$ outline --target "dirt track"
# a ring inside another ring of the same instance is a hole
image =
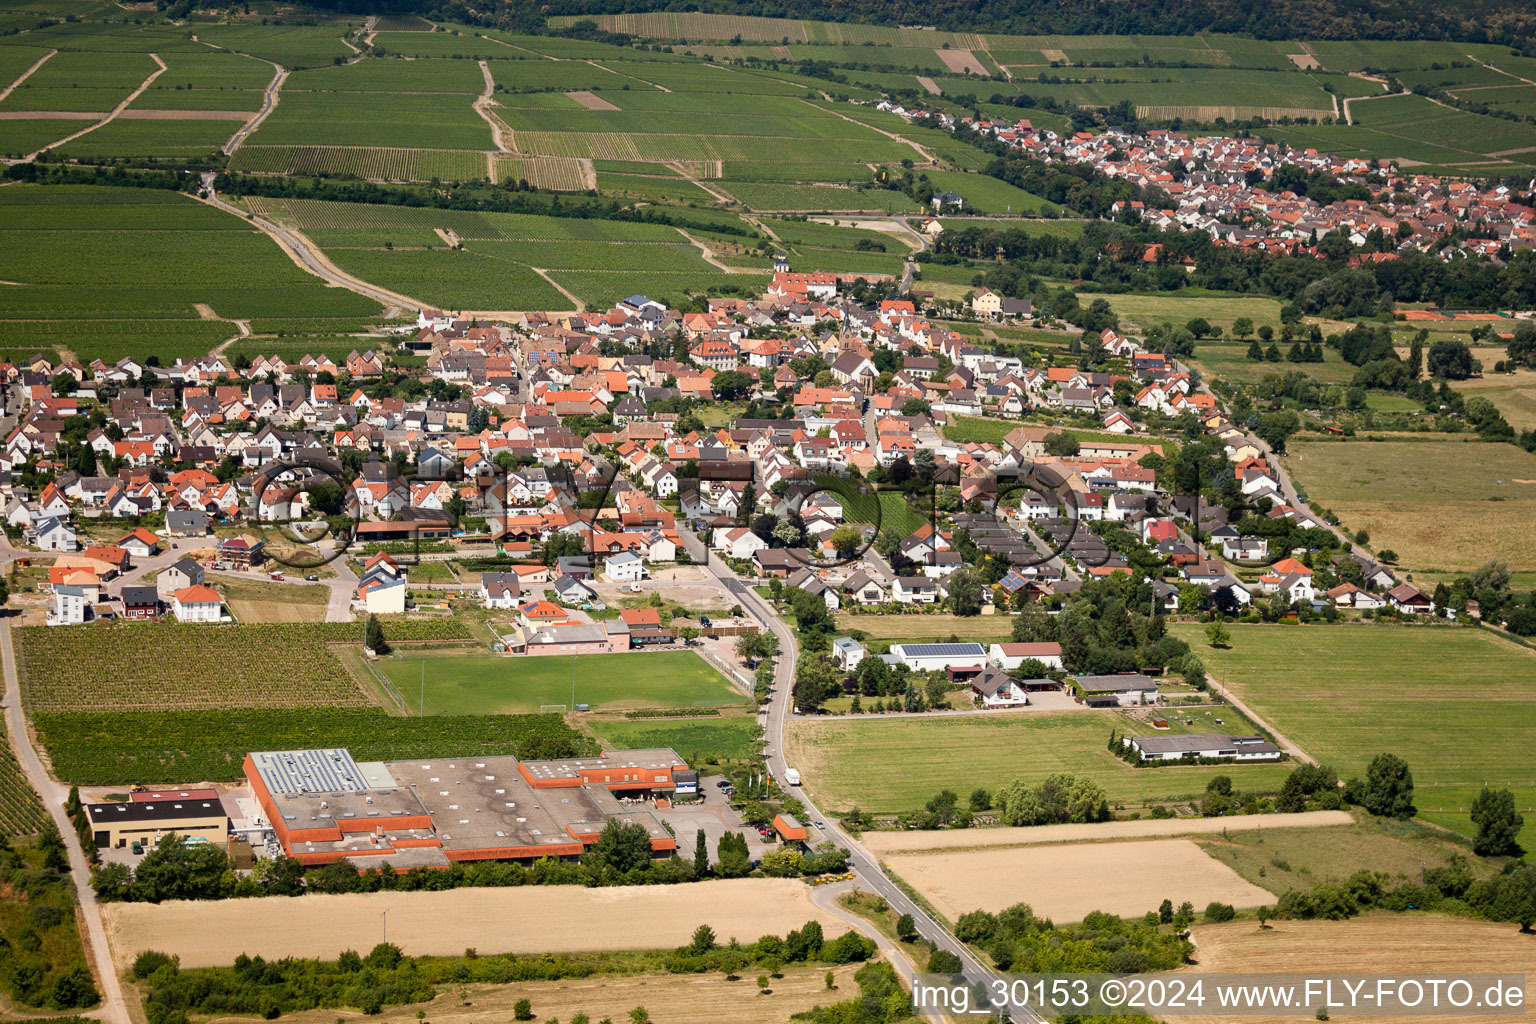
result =
[[[815,918],[831,937],[849,930],[845,923],[811,903],[809,886],[793,880],[742,879],[710,881],[691,885],[588,888],[573,886],[528,886],[502,889],[466,888],[443,892],[399,892],[152,904],[114,904],[104,908],[113,957],[126,965],[142,950],[153,949],[180,956],[186,967],[227,965],[242,952],[276,959],[286,956],[332,958],[349,948],[365,951],[383,939],[386,910],[389,939],[411,955],[455,955],[472,946],[485,953],[528,953],[671,947],[685,944],[699,923],[711,924],[722,942],[734,937],[750,943],[768,932],[782,935]]]
[[[1038,915],[1060,922],[1079,921],[1094,910],[1135,917],[1155,908],[1166,897],[1176,905],[1187,900],[1201,909],[1214,900],[1248,908],[1273,903],[1274,895],[1249,883],[1187,839],[1158,840],[903,854],[882,858],[897,875],[921,892],[939,912],[952,921],[975,908],[997,912],[1019,902],[1028,903]]]
[[[1291,814],[1245,815],[1223,818],[1177,819],[1148,819],[1087,824],[946,831],[871,832],[862,835],[862,843],[876,854],[1005,847],[1102,840],[1143,839],[1174,836],[1287,828],[1349,825],[1355,820],[1345,811],[1317,811]]]

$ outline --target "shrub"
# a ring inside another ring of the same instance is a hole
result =
[[[1217,923],[1234,920],[1235,910],[1232,905],[1218,902],[1210,902],[1205,910],[1204,917],[1207,922]]]

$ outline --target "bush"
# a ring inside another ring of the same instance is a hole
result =
[[[1210,902],[1205,910],[1204,915],[1206,921],[1214,923],[1224,922],[1233,920],[1235,916],[1235,910],[1232,905],[1218,902]]]
[[[947,950],[941,949],[934,949],[930,955],[927,968],[930,973],[945,974],[959,974],[963,969],[963,964],[959,956]]]
[[[146,950],[136,957],[131,968],[132,977],[139,980],[147,979],[163,966],[175,966],[179,965],[179,959],[157,951]]]

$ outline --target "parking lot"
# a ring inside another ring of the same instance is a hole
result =
[[[755,861],[765,852],[776,847],[778,843],[766,841],[755,828],[744,821],[739,813],[730,807],[730,798],[718,787],[725,777],[717,775],[700,778],[702,802],[679,804],[654,810],[676,831],[679,856],[692,859],[698,830],[704,830],[711,863],[715,861],[719,840],[727,831],[740,832],[746,837],[750,857]]]

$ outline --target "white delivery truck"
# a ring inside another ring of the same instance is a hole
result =
[[[797,769],[791,768],[786,768],[785,773],[785,777],[788,783],[792,786],[797,786],[801,785],[801,776]]]

